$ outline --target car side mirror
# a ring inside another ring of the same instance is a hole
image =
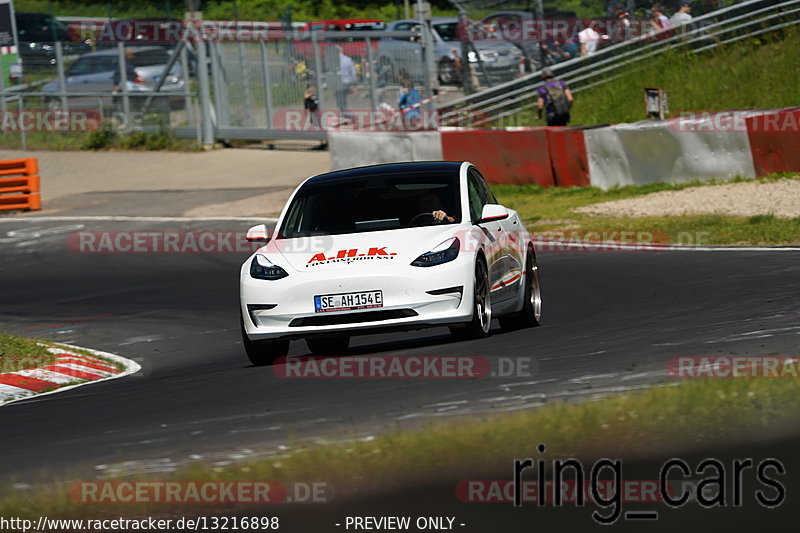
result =
[[[267,228],[265,224],[260,224],[250,228],[247,232],[245,239],[249,242],[254,242],[267,243],[270,239]]]
[[[483,207],[481,218],[473,223],[478,224],[503,220],[509,217],[509,213],[507,208],[498,204],[488,204]]]

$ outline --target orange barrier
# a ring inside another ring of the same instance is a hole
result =
[[[0,210],[41,210],[40,185],[40,178],[38,174],[38,164],[36,158],[23,158],[25,159],[4,160],[0,161]]]
[[[750,116],[745,119],[756,177],[762,177],[774,172],[780,172],[789,171],[800,172],[800,108],[792,108],[762,115]]]
[[[546,130],[554,182],[557,187],[584,186],[590,186],[589,164],[587,156],[583,130],[576,128],[565,128],[551,127]]]
[[[452,161],[469,161],[477,166],[490,184],[535,184],[545,187],[555,186],[547,140],[547,128],[526,128],[515,130],[445,130],[441,132],[442,159]]]

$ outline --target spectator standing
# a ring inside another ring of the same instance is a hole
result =
[[[307,123],[317,127],[317,128],[321,127],[319,116],[319,106],[315,88],[313,85],[309,84],[306,88],[304,95],[304,109],[307,114]]]
[[[566,83],[562,80],[555,80],[553,72],[549,67],[542,70],[542,76],[545,82],[541,87],[537,88],[537,113],[538,119],[541,119],[544,111],[547,126],[565,126],[569,123],[570,117],[570,111],[573,101],[573,96]]]
[[[581,57],[587,57],[595,53],[597,49],[599,41],[604,37],[597,30],[597,21],[592,21],[587,28],[578,33],[578,38],[580,43],[581,53]]]
[[[125,48],[125,60],[126,82],[133,82],[137,75],[136,76],[134,61],[135,55],[134,50],[130,48]],[[121,65],[118,65],[118,67],[115,71],[113,77],[113,88],[114,92],[121,92]]]
[[[677,27],[690,23],[693,17],[690,13],[691,9],[691,4],[687,2],[683,2],[680,6],[679,11],[672,16],[671,21],[672,26]]]
[[[653,16],[651,20],[651,25],[654,31],[658,32],[666,30],[672,27],[671,23],[669,19],[664,12],[664,8],[659,4],[654,4],[651,9],[652,9]]]
[[[337,45],[339,57],[339,68],[337,72],[339,80],[339,85],[336,92],[337,105],[343,116],[348,110],[348,97],[352,87],[356,82],[356,74],[355,65],[351,57],[345,54],[341,45]]]
[[[404,84],[399,97],[398,106],[400,110],[405,116],[405,123],[414,128],[419,123],[421,116],[418,104],[421,100],[419,92],[414,88],[413,81],[407,80]]]

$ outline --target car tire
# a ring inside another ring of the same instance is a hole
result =
[[[256,341],[249,339],[245,331],[243,319],[240,321],[241,327],[242,341],[247,355],[251,363],[255,366],[261,366],[272,365],[278,357],[287,356],[290,340],[266,340]]]
[[[499,317],[500,326],[505,330],[513,330],[537,326],[540,325],[542,301],[538,265],[536,259],[534,250],[529,247],[526,257],[526,264],[523,282],[525,285],[523,308],[517,313],[509,316]]]
[[[484,338],[488,336],[491,328],[491,310],[492,312],[490,289],[488,270],[485,260],[481,257],[476,263],[475,272],[473,298],[473,306],[472,320],[463,326],[454,326],[450,328],[451,334],[459,340],[463,340]]]
[[[334,337],[311,337],[305,339],[309,350],[315,355],[319,355],[323,356],[330,355],[337,355],[346,352],[349,346],[350,338],[349,336],[336,336]]]

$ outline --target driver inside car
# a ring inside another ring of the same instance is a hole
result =
[[[450,222],[454,222],[455,218],[447,215],[447,214],[441,207],[441,201],[434,193],[428,192],[420,198],[420,212],[427,212],[431,213],[435,223]]]

